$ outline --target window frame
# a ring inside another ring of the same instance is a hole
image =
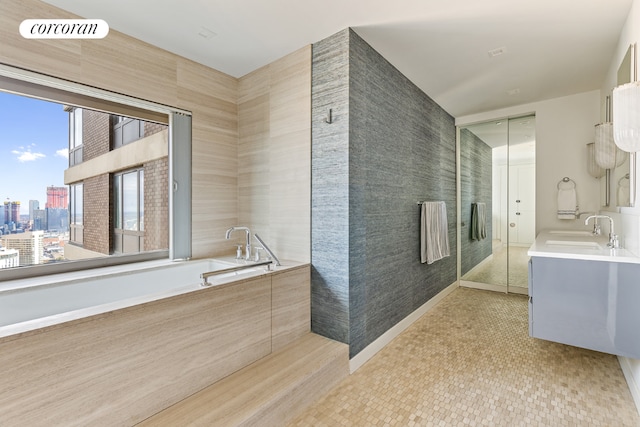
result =
[[[191,112],[173,107],[45,75],[31,71],[0,64],[0,90],[19,95],[48,101],[77,108],[86,108],[148,121],[152,121],[169,125],[169,178],[167,184],[167,190],[169,194],[169,249],[137,253],[108,255],[108,257],[20,267],[0,270],[0,282],[5,281],[122,264],[126,264],[165,258],[170,260],[190,258],[192,249],[191,238],[191,144]]]
[[[83,161],[83,146],[84,148],[83,139],[83,109],[78,107],[70,107],[69,122],[69,151],[68,155],[70,167],[80,163]]]
[[[82,247],[84,240],[84,182],[77,182],[79,183],[69,184],[69,243],[78,246]],[[80,201],[82,205],[78,213],[78,193],[81,192]],[[77,221],[80,216],[80,222]],[[80,238],[78,239],[78,234]]]

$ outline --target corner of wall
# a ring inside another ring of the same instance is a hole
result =
[[[622,370],[628,385],[637,409],[640,415],[640,360],[637,360],[619,356],[618,359]]]

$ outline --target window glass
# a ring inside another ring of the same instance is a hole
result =
[[[82,117],[82,108],[74,108],[71,115],[71,119],[73,123],[73,132],[70,136],[70,141],[72,141],[72,148],[76,148],[82,145],[83,143]]]
[[[157,245],[163,242],[158,242],[157,235],[146,236],[144,232],[144,228],[142,224],[144,216],[144,169],[139,168],[119,173],[114,176],[114,190],[118,197],[119,203],[113,205],[116,211],[114,215],[122,220],[116,221],[113,232],[113,249],[114,253],[128,253],[144,251],[146,246],[150,250],[157,250]],[[154,224],[163,230],[166,224]],[[148,239],[149,243],[145,243]]]
[[[139,208],[138,206],[139,214],[139,230],[144,232],[144,170],[140,170],[139,173]]]
[[[70,223],[73,224],[75,223],[74,213],[76,209],[76,203],[75,190],[74,186],[70,186],[70,188],[69,195],[70,193],[69,202],[69,211]]]
[[[115,175],[114,178],[114,227],[120,229],[122,228],[122,202],[121,189],[122,185],[121,181],[122,179],[122,175]]]
[[[69,239],[73,244],[82,245],[84,233],[83,226],[83,183],[79,183],[69,186]],[[58,257],[57,257],[56,261],[64,260],[64,248],[62,247],[57,252]],[[51,233],[51,226],[47,225],[46,229]]]
[[[128,230],[138,230],[138,186],[137,171],[122,174],[122,193],[123,223],[124,221],[123,229]]]
[[[150,257],[169,256],[169,178],[169,125],[67,104],[52,102],[2,91],[0,77],[0,125],[6,138],[0,139],[0,147],[11,156],[3,159],[3,175],[11,176],[12,184],[5,187],[5,202],[0,211],[0,247],[16,247],[31,233],[42,232],[42,242],[33,249],[35,255],[19,266],[49,263],[77,262],[119,254],[153,251]],[[114,124],[132,124],[133,129],[125,147],[114,147]],[[0,264],[0,280],[19,276],[3,274],[16,263]],[[110,152],[123,149],[134,155],[112,156]],[[166,155],[158,157],[158,144],[166,143]],[[146,193],[155,195],[153,200],[145,210]],[[152,235],[145,235],[145,228],[152,230]],[[148,174],[144,173],[147,166],[152,171]],[[46,274],[37,271],[34,275]]]
[[[74,218],[73,222],[77,225],[83,224],[83,184],[81,183],[73,186],[74,190],[75,202],[73,213],[74,213]]]

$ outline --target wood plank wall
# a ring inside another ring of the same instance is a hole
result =
[[[163,50],[113,30],[103,40],[28,40],[21,37],[18,30],[20,22],[29,18],[76,18],[72,14],[37,0],[0,2],[0,62],[76,82],[191,111],[193,115],[193,235],[193,258],[231,254],[233,247],[224,238],[225,229],[242,221],[257,230],[278,255],[301,261],[309,261],[310,123],[310,47],[305,48],[244,78],[241,103],[250,100],[255,103],[266,96],[269,114],[258,119],[268,121],[256,125],[269,129],[269,136],[261,147],[268,155],[259,155],[254,161],[243,163],[241,194],[242,218],[238,215],[238,79]],[[254,151],[253,147],[242,151],[243,161]],[[268,170],[269,178],[265,181],[259,174]],[[282,155],[291,151],[291,157]],[[260,176],[260,182],[251,181]]]
[[[238,112],[239,120],[238,168],[239,190],[239,220],[241,224],[250,224],[253,231],[257,232],[278,257],[303,262],[310,262],[310,194],[311,146],[311,46],[306,46],[273,63],[259,69],[240,79]]]

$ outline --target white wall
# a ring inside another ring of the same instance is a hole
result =
[[[603,83],[601,91],[601,104],[604,105],[604,97],[610,94],[612,90],[616,85],[617,71],[630,44],[635,43],[640,43],[640,0],[634,0],[627,20],[621,32],[617,48],[610,64],[606,79]],[[640,255],[640,188],[636,188],[636,207],[632,208],[622,208],[618,210],[622,212],[620,218],[621,227],[616,229],[616,233],[620,234],[621,242],[625,248],[632,250],[636,255]],[[639,178],[640,168],[640,163],[636,161],[636,182]]]
[[[618,68],[630,44],[635,43],[640,43],[640,0],[634,0],[628,17],[622,30],[617,48],[610,64],[609,71],[601,89],[602,97],[601,104],[604,104],[604,97],[609,94],[616,83],[616,76]],[[636,208],[621,208],[622,212],[618,214],[612,213],[616,227],[616,232],[620,234],[621,242],[624,247],[632,251],[637,255],[640,255],[640,212],[639,201],[640,191],[636,190]],[[640,413],[640,360],[619,357],[620,363]],[[636,170],[636,181],[640,175],[640,164]]]
[[[599,181],[588,174],[586,159],[586,144],[594,140],[594,125],[600,121],[600,91],[598,90],[483,113],[456,118],[456,125],[460,126],[499,118],[514,117],[534,112],[536,116],[536,233],[543,229],[562,228],[587,229],[581,220],[557,220],[557,182],[566,176],[575,181],[578,194],[578,202],[581,211],[598,211],[600,206]]]

